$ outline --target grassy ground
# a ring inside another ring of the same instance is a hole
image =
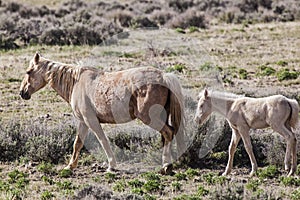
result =
[[[33,95],[31,100],[27,101],[21,100],[18,94],[20,83],[30,60],[36,51],[40,51],[46,58],[62,62],[83,65],[87,64],[108,71],[113,71],[138,66],[151,65],[167,71],[171,71],[177,74],[184,88],[184,93],[195,101],[197,93],[205,86],[245,94],[249,96],[264,96],[274,94],[282,94],[299,99],[300,78],[280,81],[278,75],[283,67],[300,74],[300,22],[295,22],[283,23],[228,25],[211,26],[208,30],[186,30],[184,35],[181,30],[143,31],[137,30],[129,33],[127,38],[119,40],[118,45],[90,46],[31,46],[23,49],[0,52],[0,117],[1,123],[6,124],[14,120],[25,122],[46,117],[55,122],[59,122],[71,115],[71,108],[48,87]],[[61,163],[47,168],[46,164],[30,162],[26,159],[13,163],[1,163],[0,199],[10,199],[19,195],[23,199],[60,199],[73,198],[74,194],[79,197],[78,190],[93,195],[110,195],[114,198],[126,195],[137,194],[146,199],[156,198],[161,199],[229,199],[300,199],[299,178],[286,179],[282,177],[285,173],[273,168],[265,168],[263,172],[253,179],[249,177],[247,168],[235,168],[233,175],[225,178],[217,175],[224,170],[225,162],[218,166],[211,166],[211,169],[203,168],[190,169],[186,167],[176,167],[174,176],[161,176],[156,174],[157,170],[156,166],[145,167],[145,165],[127,162],[120,162],[118,172],[112,174],[104,172],[106,165],[97,164],[102,160],[96,160],[92,155],[84,154],[79,167],[72,175],[61,175],[60,171],[66,163]],[[266,66],[276,71],[268,76],[263,73]],[[105,125],[105,132],[116,126]]]

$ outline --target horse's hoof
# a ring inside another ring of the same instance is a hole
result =
[[[106,172],[114,172],[118,171],[114,168],[111,167],[107,168]]]
[[[64,166],[64,170],[73,170],[73,168],[69,165],[65,167]]]
[[[165,164],[160,171],[161,174],[164,175],[172,175],[173,173],[173,165],[171,164]]]

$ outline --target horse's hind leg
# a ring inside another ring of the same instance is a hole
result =
[[[232,134],[231,141],[229,147],[229,156],[227,165],[225,171],[222,175],[225,176],[229,174],[230,174],[231,171],[233,166],[233,162],[234,156],[236,149],[237,146],[239,142],[241,137],[237,130],[232,128]]]
[[[297,159],[296,150],[297,146],[296,143],[297,143],[295,135],[291,130],[291,128],[286,128],[289,126],[286,126],[282,124],[283,125],[272,126],[273,130],[277,132],[285,138],[287,144],[285,158],[284,162],[285,164],[285,170],[289,171],[289,172],[288,176],[292,175],[296,170],[297,166]]]
[[[65,169],[73,169],[77,167],[78,160],[80,151],[82,149],[84,142],[85,139],[87,135],[88,131],[88,127],[82,122],[80,122],[78,128],[78,132],[75,141],[74,140],[73,151],[72,156],[69,162],[68,166],[65,167]]]

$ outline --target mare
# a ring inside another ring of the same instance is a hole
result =
[[[49,60],[36,53],[30,63],[20,87],[20,95],[24,100],[29,100],[32,94],[36,92],[48,84],[72,107],[73,114],[78,121],[78,131],[74,143],[72,156],[66,168],[71,169],[76,168],[80,151],[83,145],[89,129],[93,132],[102,146],[108,159],[108,171],[116,169],[116,160],[108,140],[101,127],[101,123],[111,123],[115,124],[128,122],[135,119],[140,119],[143,123],[160,132],[163,140],[163,151],[162,156],[163,168],[167,174],[170,169],[172,157],[170,147],[173,138],[176,137],[177,150],[180,156],[185,149],[184,136],[184,108],[182,89],[180,83],[174,74],[167,73],[152,67],[143,67],[114,72],[104,72],[95,68],[74,66]]]

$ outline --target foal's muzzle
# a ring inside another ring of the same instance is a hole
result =
[[[27,100],[28,100],[32,97],[31,96],[28,92],[29,91],[24,92],[24,90],[21,90],[20,93],[21,98]]]

